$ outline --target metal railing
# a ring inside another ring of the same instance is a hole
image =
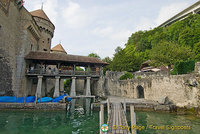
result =
[[[81,71],[65,70],[52,70],[46,69],[48,70],[42,69],[31,69],[33,70],[27,69],[26,74],[29,75],[53,75],[51,76],[58,75],[62,75],[77,76],[83,76],[81,75],[85,76],[89,75],[94,76],[100,76],[101,72],[99,71]]]

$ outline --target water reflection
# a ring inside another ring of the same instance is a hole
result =
[[[0,111],[0,134],[40,134],[95,134],[99,133],[99,111],[91,111],[91,106],[85,104],[91,104],[91,101],[85,100],[76,100],[74,104],[74,110],[68,112],[64,111],[9,111]],[[179,116],[172,114],[163,113],[147,112],[136,112],[137,121],[137,125],[141,126],[152,125],[156,126],[167,125],[177,126],[186,125],[190,125],[192,129],[184,131],[182,130],[177,131],[155,130],[146,129],[141,131],[137,131],[138,134],[169,134],[167,133],[174,134],[198,134],[200,131],[200,119],[189,116]],[[130,118],[129,113],[127,113],[128,119]],[[131,121],[129,120],[129,125]],[[105,114],[106,116],[106,111]]]
[[[140,131],[137,131],[138,134],[176,134],[199,134],[200,130],[200,119],[192,116],[187,116],[171,114],[164,113],[150,112],[136,112],[137,126],[145,126],[145,129]],[[189,126],[192,128],[189,130],[167,130],[167,126]],[[159,127],[160,126],[164,126],[164,130],[159,130],[155,127]],[[153,125],[155,129],[149,128],[150,125]],[[146,130],[146,126],[148,125],[148,127]],[[130,119],[130,116],[127,118]],[[129,119],[129,123],[130,125],[130,121]],[[129,115],[128,113],[127,115]]]
[[[86,116],[90,116],[88,115],[92,114],[93,105],[92,104],[92,99],[88,98],[82,98],[80,99],[73,99],[70,104],[69,106],[69,110],[67,110],[71,113],[69,114],[73,114],[75,110],[86,115]]]
[[[75,100],[72,104],[74,105],[70,107],[70,111],[66,112],[67,111],[0,111],[0,134],[37,134],[35,133],[42,134],[72,134],[70,133],[77,134],[96,134],[98,131],[99,122],[98,119],[98,111],[94,111],[91,115],[90,109],[84,109],[89,107],[91,106],[82,105],[84,104],[83,100]],[[84,102],[92,103],[91,102],[87,100],[87,101]]]

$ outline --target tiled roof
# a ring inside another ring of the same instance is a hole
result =
[[[59,44],[57,45],[50,50],[54,51],[59,52],[67,53],[64,48],[63,48],[61,44]]]
[[[39,17],[44,19],[50,22],[51,22],[47,15],[46,14],[42,9],[38,9],[40,10],[37,10],[30,12],[31,15],[35,17]]]
[[[93,64],[108,65],[108,63],[104,62],[97,58],[84,56],[75,55],[71,55],[63,53],[56,53],[40,52],[31,52],[24,58],[27,60],[38,60],[50,62],[50,61],[53,62],[55,61],[56,62],[74,63],[87,64]]]

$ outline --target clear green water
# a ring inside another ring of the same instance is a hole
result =
[[[56,111],[52,112],[36,111],[31,112],[29,111],[0,111],[0,134],[91,134],[95,133],[94,134],[98,131],[98,112],[94,112],[91,114],[86,116],[85,114],[79,111],[75,111],[74,114],[68,114],[64,111]]]
[[[197,118],[193,116],[188,116],[172,114],[167,113],[149,112],[137,112],[136,110],[136,121],[138,126],[145,126],[145,129],[146,127],[148,128],[143,130],[139,131],[138,129],[137,134],[200,134],[200,118]],[[189,126],[192,128],[189,130],[166,130],[169,128],[173,128],[173,125],[174,126]],[[163,130],[153,129],[157,126],[164,126],[164,128]],[[153,128],[149,128],[150,125],[156,126]],[[172,127],[168,127],[168,126],[172,126]],[[129,116],[128,118],[130,119]],[[128,113],[127,114],[128,116]],[[129,122],[130,124],[130,121]],[[148,124],[148,127],[147,126]]]
[[[81,106],[76,104],[75,109],[70,112],[60,111],[10,111],[12,110],[6,111],[0,111],[0,134],[98,134],[99,132],[98,126],[99,126],[99,111],[86,112],[83,108],[86,106]],[[176,126],[185,125],[190,125],[192,130],[184,130],[186,131],[181,130],[177,131],[168,130],[150,130],[152,129],[143,130],[136,132],[139,134],[178,134],[200,134],[200,119],[194,117],[188,116],[178,116],[174,114],[161,113],[151,112],[136,112],[137,120],[137,125],[141,126],[152,125],[158,126],[165,125],[172,125]],[[129,115],[127,119],[130,119]]]

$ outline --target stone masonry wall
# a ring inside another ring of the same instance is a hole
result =
[[[166,97],[167,96],[171,102],[175,104],[180,106],[184,106],[189,105],[196,106],[200,104],[199,100],[200,98],[200,81],[199,74],[176,75],[174,76],[162,76],[154,77],[156,76],[150,77],[151,76],[144,78],[136,78],[129,80],[121,80],[117,79],[122,75],[121,71],[120,73],[116,72],[107,72],[105,77],[100,79],[98,82],[97,91],[98,91],[97,95],[104,96],[109,96],[107,95],[134,98],[139,98],[139,87],[142,87],[144,91],[144,98],[148,100],[158,101]]]
[[[28,11],[24,8],[18,9],[18,6],[16,5],[14,0],[11,0],[9,7],[8,14],[5,14],[0,8],[0,55],[2,55],[0,61],[0,66],[1,70],[0,71],[2,85],[1,83],[0,92],[4,95],[8,95],[7,92],[9,92],[9,95],[13,95],[22,96],[26,93],[26,86],[27,80],[25,76],[26,64],[26,60],[25,62],[24,58],[31,50],[31,44],[33,44],[35,48],[38,44],[38,40],[31,34],[28,28],[31,24],[33,27],[37,27],[32,17]]]
[[[1,80],[1,85],[0,89],[1,95],[14,95],[12,94],[14,82],[14,74],[16,67],[16,60],[15,45],[19,44],[17,43],[17,39],[18,40],[16,35],[20,34],[19,33],[19,27],[17,27],[18,22],[17,21],[20,15],[18,10],[14,5],[12,1],[10,4],[9,11],[7,15],[1,10],[0,11],[0,54],[2,58],[1,58],[0,62],[1,70],[0,68]],[[6,93],[9,92],[9,94]],[[12,88],[12,92],[11,90]]]

